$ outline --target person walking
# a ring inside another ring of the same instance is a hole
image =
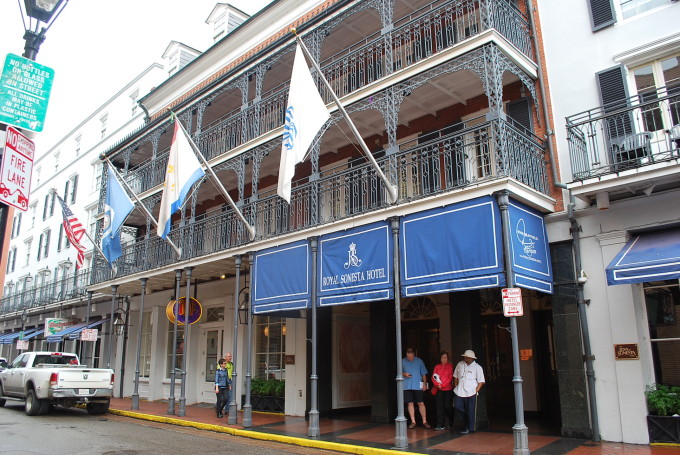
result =
[[[426,411],[423,399],[423,393],[427,388],[426,376],[427,370],[423,362],[420,358],[416,357],[413,348],[406,348],[406,357],[402,359],[402,368],[404,380],[404,401],[407,405],[411,422],[409,429],[415,428],[416,424],[414,403],[417,403],[424,427],[428,429],[432,427],[427,423]]]
[[[475,431],[476,427],[476,412],[477,398],[478,394],[485,382],[483,370],[481,366],[475,362],[476,358],[474,351],[467,350],[462,354],[463,360],[457,364],[453,374],[454,380],[455,407],[456,411],[462,418],[466,426],[460,433],[467,434]]]
[[[223,418],[223,411],[228,402],[228,396],[231,382],[228,377],[228,373],[225,364],[226,363],[224,359],[219,359],[218,368],[215,373],[216,412],[218,418]]]
[[[433,371],[432,378],[433,387],[432,391],[435,395],[436,399],[437,421],[436,430],[440,431],[445,429],[447,425],[447,419],[453,427],[452,403],[453,401],[453,366],[448,360],[448,352],[444,351],[440,355],[440,363],[435,366]]]
[[[232,390],[231,385],[232,377],[234,369],[234,365],[232,362],[232,354],[228,351],[225,356],[225,366],[228,374],[229,384],[230,384],[228,392],[227,400],[225,403],[225,409],[231,401],[232,397]]]

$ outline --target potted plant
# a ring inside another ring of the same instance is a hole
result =
[[[680,387],[676,386],[668,386],[660,384],[647,387],[646,394],[647,402],[650,413],[647,418],[648,424],[648,429],[651,442],[680,443]]]
[[[283,413],[285,410],[285,380],[271,379],[251,378],[251,404],[253,410],[269,412],[278,412]],[[245,395],[242,395],[242,403],[245,403]]]

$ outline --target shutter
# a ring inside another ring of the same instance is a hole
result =
[[[528,98],[522,98],[522,99],[508,103],[506,109],[508,117],[512,119],[514,123],[521,126],[529,132],[533,132],[532,123],[532,119],[529,100]]]
[[[625,77],[625,68],[622,66],[618,66],[596,73],[596,77],[603,111],[606,114],[629,106],[629,97]],[[632,132],[632,120],[629,112],[623,114],[609,117],[605,117],[604,121],[610,140],[633,133]]]
[[[45,201],[42,219],[44,220],[47,218],[47,214],[49,203],[49,195],[48,193],[45,197]]]
[[[54,207],[56,196],[56,192],[52,192],[52,196],[51,201],[49,215],[52,216],[54,211]]]
[[[41,258],[42,250],[43,246],[44,234],[40,234],[38,249],[37,254],[37,260],[39,261]]]
[[[71,197],[70,204],[74,204],[76,200],[77,189],[78,183],[78,175],[75,175],[73,178]]]
[[[16,235],[19,236],[21,227],[22,216],[22,212],[19,212],[18,216],[17,229]]]
[[[13,252],[12,259],[12,263],[11,272],[14,272],[15,268],[16,258],[17,254],[17,250],[16,248],[12,250]]]
[[[17,217],[15,216],[13,219],[11,234],[11,239],[15,238],[16,234]]]
[[[70,184],[70,180],[65,181],[65,185],[63,199],[65,202],[68,201],[69,191]]]
[[[616,23],[616,14],[611,0],[589,0],[590,13],[591,17],[591,23],[593,32],[600,30]]]
[[[45,238],[45,245],[43,257],[48,257],[50,242],[51,231],[49,229],[46,233]]]
[[[63,224],[61,224],[59,230],[58,242],[57,247],[57,251],[60,252],[62,247],[63,229],[64,229]]]

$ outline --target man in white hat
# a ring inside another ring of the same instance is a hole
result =
[[[462,418],[466,425],[465,429],[459,433],[463,434],[467,434],[476,430],[476,410],[477,396],[485,382],[484,374],[481,366],[475,362],[476,358],[474,351],[467,350],[462,354],[463,360],[458,363],[454,371],[454,401],[455,409]]]

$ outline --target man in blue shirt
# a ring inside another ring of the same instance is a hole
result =
[[[427,370],[423,362],[420,358],[416,357],[413,348],[406,348],[406,357],[402,359],[402,368],[404,380],[404,402],[407,403],[409,415],[411,420],[410,430],[416,427],[414,403],[418,403],[419,412],[421,416],[424,428],[431,428],[427,421],[426,415],[426,411],[423,399],[423,393],[427,388],[426,376]]]
[[[228,376],[228,371],[226,368],[224,359],[219,359],[219,366],[215,373],[215,390],[217,402],[216,403],[216,413],[218,418],[223,417],[223,411],[228,402],[228,395],[231,381]]]

